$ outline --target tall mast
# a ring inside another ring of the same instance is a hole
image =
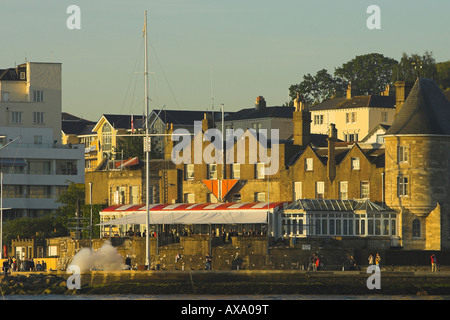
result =
[[[144,34],[145,48],[145,64],[144,62],[145,68],[144,74],[145,82],[145,97],[146,119],[146,132],[145,143],[147,147],[146,152],[146,258],[145,265],[147,265],[150,271],[150,255],[149,232],[150,232],[149,227],[149,157],[150,159],[149,152],[149,146],[148,142],[149,136],[148,137],[149,131],[149,122],[148,115],[149,117],[148,80],[148,59],[147,54],[148,56],[147,49],[147,10],[145,10]]]

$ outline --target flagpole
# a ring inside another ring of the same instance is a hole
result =
[[[147,47],[147,10],[145,10],[144,36],[145,42],[145,70],[144,74],[145,82],[145,96],[146,118],[146,131],[145,144],[147,145],[146,156],[146,256],[145,265],[147,266],[147,270],[150,270],[150,243],[149,232],[150,234],[149,225],[149,161],[148,138],[149,131],[148,122],[149,122],[148,118],[149,114],[148,93],[148,59],[147,54],[148,56]]]
[[[3,256],[3,241],[2,243],[3,235],[3,172],[0,172],[0,250],[1,250],[0,254],[0,258],[4,257]]]

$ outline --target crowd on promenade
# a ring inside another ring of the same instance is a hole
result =
[[[317,271],[321,269],[324,270],[326,268],[320,257],[317,253],[313,253],[309,259],[307,270],[310,271]],[[351,255],[346,263],[342,264],[342,271],[361,271],[361,266],[354,257],[355,256]],[[376,255],[369,254],[367,261],[367,266],[376,266],[381,271],[381,263],[382,259],[379,253],[374,254]],[[436,255],[432,254],[430,257],[431,261],[431,272],[438,272],[438,261]]]
[[[231,229],[226,230],[225,228],[217,229],[212,228],[210,232],[204,233],[196,232],[188,228],[184,228],[178,231],[175,229],[168,229],[158,232],[154,231],[150,231],[149,236],[150,238],[161,237],[165,237],[169,239],[173,242],[179,242],[180,237],[199,236],[205,235],[213,237],[222,237],[224,242],[231,242],[231,237],[240,236],[263,236],[267,234],[263,231],[258,231],[254,229],[250,228],[249,229],[243,228],[240,230],[235,229]],[[142,232],[139,230],[134,231],[131,227],[121,236],[128,237],[146,237],[146,229]],[[104,237],[114,236],[115,237],[120,237],[119,233],[114,233],[110,235],[109,233],[104,233]]]
[[[47,266],[45,260],[37,260],[35,264],[34,258],[32,259],[26,258],[22,260],[13,258],[9,258],[4,260],[2,266],[4,275],[8,275],[7,274],[12,272],[27,271],[45,271],[47,270]]]

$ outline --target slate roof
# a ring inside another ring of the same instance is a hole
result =
[[[160,114],[159,110],[153,110],[153,113],[156,115],[159,113],[159,117],[164,123],[171,123],[175,125],[184,126],[193,126],[195,121],[201,121],[204,117],[204,113],[212,114],[212,111],[190,110],[162,110]],[[221,112],[222,111],[218,110],[214,112],[214,121],[218,121],[221,120]],[[232,113],[228,112],[224,112],[226,116],[227,115]]]
[[[418,78],[391,126],[386,132],[386,135],[411,134],[423,134],[446,135],[450,135],[450,104],[433,79]]]
[[[61,116],[62,118],[62,131],[66,134],[73,134],[78,135],[84,130],[87,125],[93,125],[96,123],[95,122],[84,119],[65,112],[62,112]]]
[[[0,81],[7,80],[20,80],[20,78],[16,70],[17,69],[11,68],[7,69],[1,69],[0,72]]]
[[[236,112],[229,114],[225,116],[225,121],[232,121],[249,119],[268,118],[288,118],[293,119],[293,113],[295,109],[294,107],[280,106],[273,106],[271,107],[262,107],[258,109],[252,108],[242,109]]]
[[[377,108],[395,108],[395,97],[391,96],[384,96],[368,95],[366,96],[355,96],[350,99],[342,98],[337,98],[331,99],[310,107],[308,111],[333,110],[339,109],[360,108],[364,107]]]

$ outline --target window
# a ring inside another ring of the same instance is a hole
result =
[[[39,136],[34,136],[34,144],[38,144],[38,145],[42,144],[42,136],[38,135]]]
[[[381,122],[388,122],[388,112],[381,112]]]
[[[3,92],[1,99],[2,97],[2,101],[6,101],[5,102],[9,101],[9,92]]]
[[[339,196],[341,200],[348,200],[348,181],[341,181],[339,187]]]
[[[235,179],[240,179],[240,164],[238,163],[234,163],[236,164],[232,164],[232,178]]]
[[[12,118],[11,117],[11,122],[15,124],[18,124],[22,123],[23,119],[22,118],[23,112],[15,111],[14,110],[11,114]]]
[[[51,174],[51,169],[50,171],[51,166],[51,162],[49,161],[29,161],[28,164],[28,172],[31,174]]]
[[[421,223],[419,219],[414,219],[412,223],[412,237],[415,238],[420,238],[421,236]]]
[[[241,195],[240,193],[237,193],[233,194],[233,202],[239,202],[240,204],[241,200]]]
[[[356,123],[357,119],[357,114],[356,112],[352,112],[350,113],[346,113],[346,123]]]
[[[33,112],[33,123],[36,124],[43,124],[44,122],[44,113],[42,112]]]
[[[255,193],[255,201],[258,202],[265,202],[265,193],[263,192],[257,192],[259,193]]]
[[[194,164],[186,164],[185,167],[185,180],[194,180]]]
[[[0,133],[0,147],[1,147],[6,144],[7,138],[7,136],[5,135],[1,135]]]
[[[376,143],[380,144],[384,144],[384,135],[381,134],[377,134],[376,137]]]
[[[184,203],[195,203],[195,194],[189,193],[185,193],[184,196]]]
[[[398,149],[398,163],[403,163],[408,162],[408,147],[406,146],[399,146]]]
[[[265,177],[265,164],[263,163],[257,163],[256,170],[257,171],[256,174],[257,179],[264,179]]]
[[[130,186],[129,188],[130,200],[130,204],[138,204],[140,203],[139,198],[139,186]]]
[[[351,169],[354,170],[359,170],[360,168],[360,159],[357,157],[353,158],[351,158]]]
[[[313,158],[306,158],[305,161],[305,170],[308,171],[313,171]]]
[[[105,123],[102,129],[102,147],[104,152],[106,152],[111,151],[112,147],[112,130],[111,126],[107,123]]]
[[[401,176],[397,177],[397,191],[398,197],[403,197],[408,196],[408,177],[404,177]]]
[[[41,90],[34,90],[33,93],[33,102],[43,102],[44,100],[43,95],[43,91]]]
[[[323,115],[315,115],[314,118],[314,125],[322,125],[323,123],[324,118]]]
[[[209,164],[207,165],[208,175],[208,179],[217,179],[217,164]]]
[[[302,182],[294,182],[293,199],[294,201],[302,198]]]
[[[324,199],[324,193],[325,186],[323,181],[318,181],[320,182],[316,182],[316,199]]]
[[[364,199],[368,199],[370,194],[370,186],[369,181],[361,181],[361,198]]]

